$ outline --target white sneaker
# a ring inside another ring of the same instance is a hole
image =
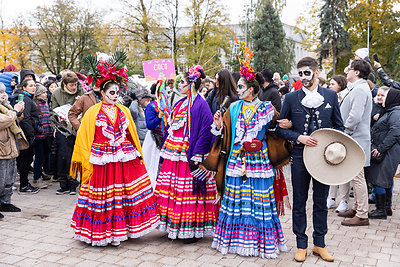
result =
[[[344,212],[348,210],[348,205],[347,201],[343,201],[343,199],[338,206],[336,210],[337,213],[342,212]]]
[[[327,202],[327,208],[330,209],[335,207],[336,205],[336,201],[333,199],[328,197]]]

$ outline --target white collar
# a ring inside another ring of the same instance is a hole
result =
[[[302,89],[306,95],[301,101],[302,105],[308,108],[317,108],[323,104],[324,102],[324,97],[320,94],[318,92],[318,87],[311,91],[312,90],[309,90],[303,86]]]

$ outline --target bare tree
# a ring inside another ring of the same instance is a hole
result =
[[[34,50],[37,52],[40,60],[50,72],[55,74],[59,73],[64,69],[69,69],[80,68],[82,65],[81,60],[86,54],[93,53],[96,49],[96,42],[94,36],[95,29],[98,23],[96,15],[89,10],[84,10],[77,7],[74,0],[55,0],[54,4],[50,7],[38,7],[33,14],[33,25],[37,25],[37,30],[27,32],[29,38],[33,45]]]

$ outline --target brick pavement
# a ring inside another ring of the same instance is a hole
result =
[[[72,234],[69,225],[77,197],[68,195],[58,196],[54,193],[59,186],[55,183],[47,189],[42,189],[38,194],[30,196],[13,195],[13,203],[22,208],[22,213],[4,213],[5,217],[0,223],[0,266],[109,266],[113,265],[122,266],[155,266],[166,267],[173,266],[177,267],[198,266],[206,267],[219,266],[242,267],[265,266],[379,266],[400,266],[400,213],[396,210],[398,203],[400,180],[396,178],[394,192],[394,215],[387,220],[373,220],[368,227],[347,228],[340,225],[341,219],[330,209],[328,219],[329,231],[326,237],[327,248],[335,257],[335,263],[326,263],[310,253],[313,245],[310,241],[308,256],[303,264],[296,263],[293,259],[296,249],[295,238],[291,230],[291,215],[289,214],[281,218],[283,230],[287,241],[288,251],[280,254],[278,259],[271,260],[254,257],[243,257],[235,255],[223,255],[210,247],[212,238],[208,237],[195,244],[184,245],[182,241],[169,241],[165,233],[155,230],[149,234],[138,239],[132,239],[122,243],[120,247],[93,247],[72,239]],[[307,235],[312,236],[311,228],[307,227]],[[308,201],[308,214],[310,215],[311,202]],[[307,225],[311,225],[311,215]]]

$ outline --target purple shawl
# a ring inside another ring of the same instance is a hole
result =
[[[192,122],[189,141],[189,147],[187,157],[188,163],[192,157],[197,154],[204,155],[210,152],[211,149],[215,140],[215,136],[211,132],[211,126],[213,122],[213,117],[211,111],[207,102],[198,94],[195,99],[192,106],[191,111],[191,118]],[[174,107],[186,99],[186,97],[177,102]],[[167,128],[166,133],[165,140],[168,135]]]

